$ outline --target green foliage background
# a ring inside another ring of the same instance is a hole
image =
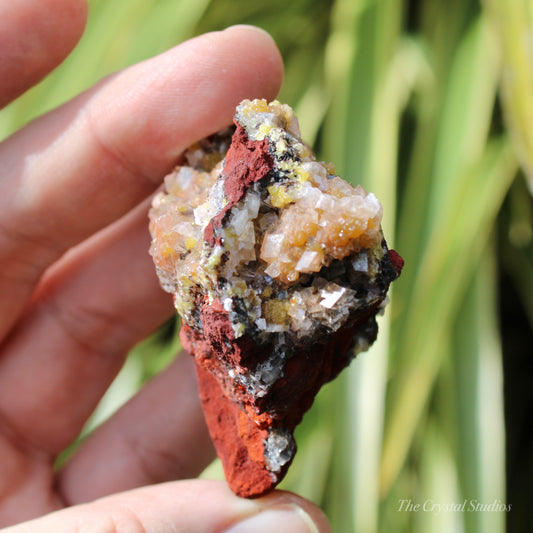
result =
[[[90,25],[77,49],[54,74],[3,112],[0,137],[5,137],[22,124],[72,97],[110,72],[153,55],[196,34],[239,23],[256,24],[268,30],[277,41],[286,63],[286,79],[279,99],[292,105],[299,116],[304,136],[315,147],[319,158],[334,161],[340,175],[376,193],[384,205],[384,229],[390,244],[402,254],[407,264],[400,280],[395,283],[386,315],[380,319],[380,338],[368,354],[362,354],[338,380],[324,388],[296,434],[300,451],[282,487],[299,492],[322,506],[337,532],[504,532],[533,530],[530,505],[533,471],[531,456],[525,455],[520,486],[508,472],[522,469],[508,454],[506,477],[505,430],[517,454],[521,448],[512,431],[520,431],[520,413],[532,412],[519,395],[512,425],[503,408],[512,402],[514,385],[506,375],[505,404],[502,360],[522,357],[531,372],[533,309],[533,247],[532,243],[533,137],[533,6],[526,0],[324,0],[257,0],[90,0]],[[90,430],[171,359],[178,347],[172,323],[136,348],[91,423]],[[400,512],[402,499],[420,503],[511,503],[512,512]],[[216,463],[204,475],[221,476]]]

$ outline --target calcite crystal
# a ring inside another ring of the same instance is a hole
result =
[[[316,161],[309,147],[301,140],[298,124],[291,108],[278,102],[244,101],[237,108],[233,127],[192,145],[185,155],[185,163],[165,178],[166,191],[155,196],[150,214],[151,252],[163,288],[174,295],[175,305],[182,318],[181,343],[195,358],[202,403],[208,427],[232,490],[242,497],[257,497],[273,489],[285,474],[297,450],[292,433],[322,385],[336,376],[358,352],[366,350],[377,336],[376,316],[384,307],[389,284],[399,275],[404,262],[396,252],[388,250],[381,229],[382,207],[375,196],[336,177],[333,166]]]

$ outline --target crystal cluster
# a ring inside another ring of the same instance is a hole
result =
[[[155,196],[150,214],[151,252],[163,288],[174,295],[175,306],[182,318],[181,341],[195,357],[205,418],[231,488],[240,496],[255,497],[270,491],[284,476],[296,450],[292,433],[323,383],[335,377],[357,353],[367,348],[375,339],[377,332],[375,317],[384,306],[389,285],[399,274],[404,263],[396,252],[388,250],[381,229],[382,207],[375,196],[336,177],[333,166],[317,161],[308,146],[301,140],[298,124],[291,108],[278,102],[244,101],[237,107],[234,126],[191,146],[185,155],[185,163],[165,178],[165,191]]]

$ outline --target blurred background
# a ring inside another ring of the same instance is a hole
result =
[[[158,53],[194,35],[239,23],[259,25],[274,35],[286,63],[286,79],[279,99],[295,107],[305,139],[314,146],[319,159],[335,162],[339,175],[376,193],[384,205],[384,230],[389,242],[407,262],[391,293],[391,302],[380,322],[380,338],[368,353],[361,354],[336,382],[326,385],[296,433],[299,451],[282,488],[296,491],[319,504],[331,520],[334,532],[478,532],[489,533],[533,531],[533,132],[533,3],[527,0],[257,0],[90,0],[90,18],[86,34],[72,55],[52,76],[3,112],[0,133],[2,139],[25,122],[72,97],[108,73]],[[88,432],[171,360],[179,347],[175,333],[178,325],[173,321],[135,349],[86,430]],[[221,477],[221,470],[216,461],[203,476]],[[417,513],[408,504],[421,506]]]

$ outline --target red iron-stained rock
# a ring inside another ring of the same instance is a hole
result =
[[[195,358],[201,398],[206,421],[229,484],[237,495],[256,498],[272,490],[283,478],[297,450],[292,434],[323,384],[335,377],[356,355],[374,342],[377,334],[376,314],[383,310],[389,284],[400,275],[404,260],[394,251],[388,250],[381,230],[382,207],[375,196],[336,177],[332,166],[317,162],[310,150],[301,140],[296,119],[289,106],[259,100],[242,102],[237,109],[231,147],[229,130],[202,141],[186,153],[187,163],[166,178],[166,192],[155,196],[150,216],[151,250],[163,288],[174,294],[176,307],[182,317],[181,343]]]
[[[202,404],[206,421],[210,430],[210,434],[218,454],[222,462],[229,486],[234,492],[243,497],[257,497],[269,492],[273,486],[272,476],[266,468],[266,463],[264,459],[264,441],[267,436],[267,430],[256,427],[236,403],[232,402],[224,393],[219,382],[209,371],[197,363],[196,367]]]

